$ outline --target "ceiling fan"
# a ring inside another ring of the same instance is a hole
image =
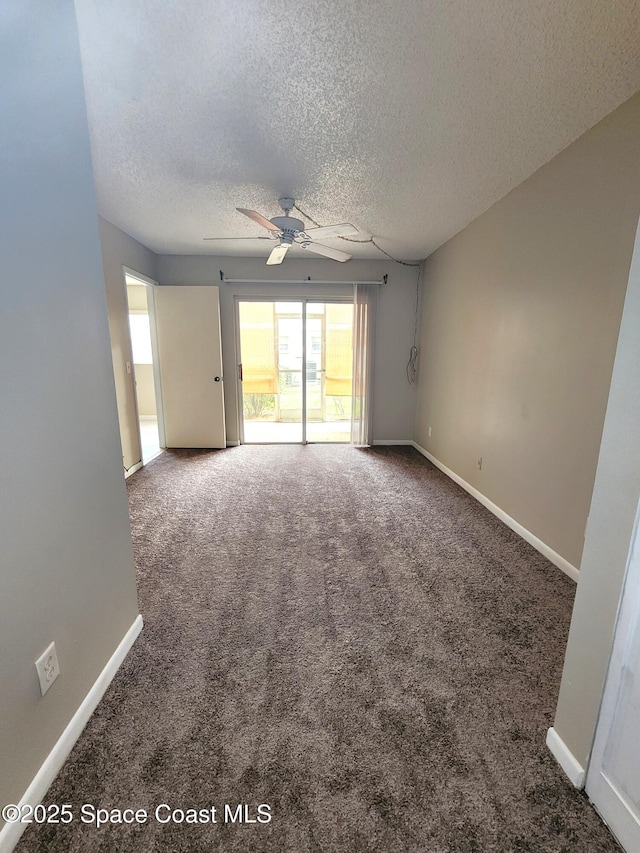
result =
[[[284,197],[278,200],[284,212],[284,216],[276,216],[270,220],[255,211],[242,208],[235,209],[270,231],[269,237],[249,238],[229,238],[233,239],[278,239],[279,243],[275,246],[266,262],[269,266],[282,263],[289,249],[294,243],[302,248],[319,255],[341,262],[348,261],[352,255],[316,242],[316,239],[357,234],[358,230],[353,225],[346,223],[329,226],[306,229],[303,221],[288,215],[295,206],[295,199]],[[226,239],[224,238],[203,238],[207,240]]]

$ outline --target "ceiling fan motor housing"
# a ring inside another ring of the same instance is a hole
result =
[[[274,217],[269,221],[285,234],[289,233],[294,236],[299,232],[304,232],[305,228],[304,222],[298,219],[286,216],[282,216],[278,217]]]

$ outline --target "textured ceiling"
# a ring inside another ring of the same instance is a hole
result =
[[[640,0],[317,0],[306,4],[289,0],[144,0],[76,0],[100,214],[157,252],[267,256],[273,244],[263,241],[205,243],[203,237],[263,237],[267,232],[235,211],[236,206],[255,209],[269,218],[280,213],[277,198],[289,194],[322,225],[350,221],[394,256],[407,260],[425,257],[640,88]],[[359,257],[384,258],[370,243],[359,246],[335,238],[324,242]]]

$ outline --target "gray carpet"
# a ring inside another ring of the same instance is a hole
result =
[[[584,796],[572,788],[545,748],[545,733],[553,719],[575,585],[412,449],[327,446],[246,446],[222,451],[168,451],[128,481],[141,610],[146,626],[48,794],[47,802],[145,808],[151,816],[143,825],[29,827],[17,849],[31,851],[282,851],[458,853],[491,851],[615,851],[619,849]],[[185,810],[218,808],[216,824],[159,823],[152,812],[161,802]],[[258,803],[270,806],[270,823],[225,823],[224,805],[248,804],[247,816],[256,819]]]

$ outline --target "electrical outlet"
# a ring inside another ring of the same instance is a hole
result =
[[[428,428],[428,437],[431,438],[432,436],[432,428],[430,425]]]
[[[477,468],[480,470],[482,470],[482,465],[483,461],[482,457],[480,457],[477,462]]]
[[[36,660],[35,664],[38,675],[41,693],[43,697],[60,673],[60,669],[54,642],[52,642],[40,657]]]

